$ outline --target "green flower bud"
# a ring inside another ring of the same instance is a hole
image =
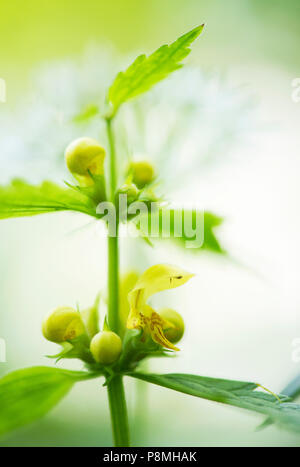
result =
[[[159,315],[167,322],[163,329],[164,334],[167,339],[172,343],[176,343],[180,341],[184,333],[184,323],[183,319],[179,313],[172,309],[168,308],[164,308],[159,311]],[[169,327],[167,323],[171,323]]]
[[[80,183],[85,186],[92,185],[93,181],[90,175],[99,175],[103,174],[104,168],[105,149],[94,139],[86,137],[82,137],[77,139],[70,143],[66,149],[65,154],[66,163],[69,170]]]
[[[131,183],[132,184],[125,184],[121,186],[117,192],[116,198],[117,197],[116,201],[118,202],[118,196],[121,195],[127,195],[127,204],[129,204],[133,202],[138,198],[139,192],[135,184]]]
[[[93,338],[90,345],[90,349],[92,354],[97,362],[104,365],[109,365],[117,361],[121,353],[122,349],[122,342],[119,336],[113,332],[109,331],[104,331],[96,334]]]
[[[135,185],[140,189],[144,187],[146,185],[152,182],[155,176],[154,169],[151,163],[147,161],[138,161],[136,162],[132,162],[130,166],[129,171],[132,175],[132,180]]]
[[[42,330],[44,337],[48,340],[53,342],[60,343],[65,341],[74,339],[79,336],[86,332],[85,327],[80,314],[74,309],[70,307],[58,307],[48,315],[43,322],[42,326]]]

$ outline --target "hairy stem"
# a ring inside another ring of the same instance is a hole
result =
[[[113,435],[115,446],[129,446],[129,429],[126,402],[123,383],[122,376],[116,375],[107,384],[109,403],[111,418]],[[118,230],[118,221],[116,218],[116,232],[108,232],[108,324],[110,329],[117,334],[119,333],[119,253]],[[117,175],[116,158],[114,137],[111,119],[107,119],[107,130],[110,149],[109,180],[109,186],[110,200],[113,204],[117,185]]]

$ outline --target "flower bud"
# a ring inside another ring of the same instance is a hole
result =
[[[58,343],[73,339],[85,333],[86,332],[85,327],[79,312],[74,309],[70,307],[58,307],[53,311],[49,314],[43,322],[42,327],[42,331],[45,338],[50,341]]]
[[[135,184],[131,183],[132,184],[125,184],[121,186],[117,192],[117,197],[120,195],[126,195],[127,197],[127,204],[131,204],[133,202],[138,198],[139,192]],[[117,199],[116,201],[118,202],[119,200]]]
[[[135,185],[140,189],[144,187],[146,185],[152,182],[154,178],[154,169],[151,163],[147,161],[138,161],[136,162],[132,162],[130,166],[129,171],[132,175],[132,180]]]
[[[87,186],[94,184],[90,174],[95,175],[99,175],[103,174],[104,167],[103,169],[105,154],[105,149],[94,139],[86,137],[82,137],[75,140],[69,144],[65,151],[65,157],[67,166],[69,170],[78,181],[83,185]]]
[[[119,336],[113,332],[109,331],[104,331],[96,334],[93,338],[90,345],[90,349],[92,354],[97,362],[103,365],[109,365],[117,361],[121,353],[122,349],[122,342]]]
[[[168,308],[164,308],[159,311],[159,315],[166,321],[166,325],[164,326],[163,331],[166,338],[172,343],[176,343],[181,340],[184,333],[184,323],[183,319],[179,313],[172,309]],[[168,327],[168,323],[170,324]]]

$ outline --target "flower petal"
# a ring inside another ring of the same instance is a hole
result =
[[[194,275],[178,267],[166,264],[159,264],[151,267],[142,274],[131,291],[128,296],[130,307],[130,311],[127,322],[127,328],[131,329],[138,328],[142,328],[149,332],[153,341],[166,348],[178,351],[179,349],[172,344],[164,335],[163,329],[167,327],[173,327],[173,325],[165,320],[146,303],[147,299],[154,294],[161,291],[178,287],[186,283]]]
[[[140,277],[129,295],[129,300],[131,304],[135,303],[136,306],[142,303],[146,303],[147,299],[154,294],[164,290],[175,288],[185,284],[188,280],[194,276],[194,275],[178,267],[167,264],[158,264],[147,269]]]
[[[162,346],[172,350],[179,351],[180,349],[174,346],[165,336],[163,332],[163,328],[165,325],[165,320],[164,320],[153,310],[150,318],[147,318],[147,327],[153,340]]]

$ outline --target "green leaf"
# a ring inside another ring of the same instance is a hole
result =
[[[156,211],[150,212],[147,217],[139,216],[137,226],[141,231],[143,235],[153,241],[157,238],[161,240],[171,240],[179,246],[187,249],[192,252],[197,252],[206,250],[220,254],[226,253],[220,244],[216,236],[214,231],[223,221],[223,219],[211,213],[187,210],[178,210],[163,208]],[[197,224],[197,235],[195,227]],[[192,227],[192,230],[188,230]]]
[[[88,364],[94,363],[94,359],[91,353],[89,348],[90,340],[88,336],[83,334],[83,335],[77,337],[71,340],[60,344],[62,348],[60,352],[54,355],[48,355],[47,358],[55,358],[57,362],[62,359],[79,359],[83,361]]]
[[[97,334],[100,331],[99,326],[99,311],[100,297],[100,293],[98,293],[94,302],[93,306],[92,306],[81,311],[81,315],[85,325],[85,327],[87,331],[88,336],[92,339],[96,333]]]
[[[285,396],[280,396],[281,402],[274,395],[265,393],[261,391],[255,391],[260,385],[255,383],[230,380],[219,379],[187,374],[167,374],[163,375],[151,374],[132,373],[130,376],[161,386],[194,396],[249,410],[270,416],[274,422],[287,429],[300,432],[300,405],[283,401],[289,399]]]
[[[0,186],[0,219],[37,215],[38,214],[68,210],[81,212],[92,216],[97,217],[96,210],[93,203],[88,197],[81,194],[72,189],[60,186],[48,181],[43,182],[41,185],[32,185],[20,179],[14,179],[9,186]]]
[[[127,70],[118,74],[110,88],[108,94],[108,98],[113,107],[113,113],[115,114],[121,104],[147,91],[157,83],[164,79],[172,72],[182,67],[181,61],[190,53],[189,45],[199,36],[203,29],[204,25],[201,25],[188,32],[171,44],[162,46],[148,57],[141,55],[131,64]]]
[[[284,394],[289,397],[292,401],[299,397],[300,395],[300,375],[298,375],[286,385],[282,391],[282,394]],[[268,417],[258,428],[259,429],[263,429],[272,424],[273,424],[273,422],[272,418]]]
[[[98,175],[90,174],[90,175],[94,182],[91,186],[85,186],[73,185],[67,182],[66,181],[66,185],[84,196],[91,200],[95,207],[101,202],[106,200],[106,194],[105,179],[104,175]]]
[[[298,375],[293,379],[286,385],[282,391],[282,393],[289,397],[292,400],[296,399],[299,395],[300,397],[300,375]]]
[[[1,403],[0,418],[0,435],[32,422],[43,416],[55,406],[69,391],[75,382],[86,380],[96,376],[92,373],[72,371],[55,368],[41,367],[30,367],[32,368],[23,369],[12,372],[0,379],[0,399]]]
[[[87,121],[94,117],[99,115],[99,107],[96,105],[93,104],[89,105],[81,112],[73,118],[73,121],[77,123],[82,123]]]

